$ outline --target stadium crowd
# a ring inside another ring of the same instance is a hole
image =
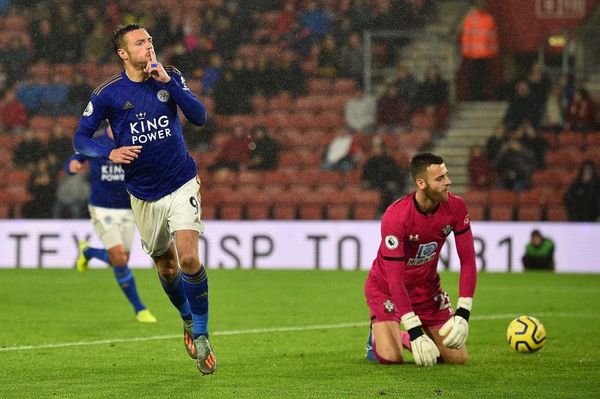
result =
[[[5,170],[0,183],[0,217],[80,217],[86,211],[84,195],[71,198],[66,194],[87,183],[67,181],[61,167],[71,149],[70,138],[93,88],[122,69],[106,42],[115,26],[133,21],[145,24],[157,37],[156,47],[162,60],[179,68],[192,91],[206,103],[210,117],[206,126],[183,125],[188,146],[197,161],[206,199],[205,218],[376,218],[394,196],[402,195],[408,157],[447,129],[449,86],[433,65],[420,77],[415,77],[409,67],[396,60],[391,46],[375,52],[373,63],[396,68],[396,75],[387,80],[380,90],[367,94],[362,87],[362,32],[367,29],[420,29],[435,16],[435,0],[353,0],[335,1],[315,0],[263,1],[219,0],[118,2],[59,0],[28,1],[12,0],[0,9],[0,163]],[[547,167],[547,153],[565,130],[592,131],[594,108],[584,89],[576,88],[567,76],[554,83],[548,80],[539,66],[534,66],[530,74],[516,84],[504,122],[478,158],[471,159],[473,168],[487,167],[486,179],[471,182],[474,189],[497,187],[518,190],[534,185],[536,173]],[[261,197],[260,190],[275,193],[295,191],[296,202],[286,203],[286,195],[277,195],[278,203],[273,203],[273,194],[260,212],[235,197]],[[297,196],[298,192],[319,191],[322,203],[316,212],[304,214],[303,208],[310,208],[311,195]],[[398,170],[400,175],[373,182],[373,167]],[[347,203],[327,204],[338,190],[345,190]],[[226,206],[220,206],[224,197],[232,201]],[[279,211],[279,206],[293,211]]]

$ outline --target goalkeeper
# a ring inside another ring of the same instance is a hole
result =
[[[476,269],[473,239],[468,211],[463,200],[448,191],[451,184],[443,158],[438,155],[426,152],[417,154],[412,158],[409,168],[417,190],[394,202],[384,213],[381,224],[381,243],[365,284],[365,294],[371,317],[371,326],[367,346],[367,358],[385,364],[403,364],[403,346],[411,351],[415,362],[419,366],[433,366],[440,358],[444,363],[465,364],[468,357],[466,345],[469,328],[469,320],[476,283]],[[437,268],[438,259],[442,247],[451,231],[454,235],[461,266],[459,294],[456,312],[452,309],[448,295],[442,289]]]

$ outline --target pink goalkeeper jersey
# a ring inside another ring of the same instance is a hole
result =
[[[449,192],[447,202],[441,202],[433,212],[426,214],[419,210],[414,192],[391,204],[384,213],[381,224],[381,241],[376,258],[373,263],[367,279],[365,294],[368,299],[371,294],[380,294],[389,295],[396,306],[399,314],[403,315],[413,310],[413,305],[430,301],[440,290],[440,278],[436,268],[441,249],[450,233],[454,232],[461,265],[460,288],[460,297],[473,297],[476,283],[476,268],[472,234],[470,228],[470,218],[464,201],[459,197]]]

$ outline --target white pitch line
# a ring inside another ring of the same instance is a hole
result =
[[[181,338],[180,334],[176,335],[162,335],[145,337],[122,338],[91,341],[82,341],[51,344],[31,345],[0,347],[0,352],[21,351],[43,349],[51,349],[82,346],[104,345],[109,344],[154,341]],[[212,332],[210,336],[223,336],[288,332],[336,329],[366,327],[370,323],[364,322],[355,322],[332,324],[326,324],[299,326],[288,326],[268,328],[261,328],[238,330],[225,330]],[[528,314],[538,317],[579,318],[600,318],[600,314],[590,314],[559,312],[529,312]],[[519,316],[515,313],[509,313],[505,314],[494,314],[473,316],[470,320],[494,320],[509,319]]]

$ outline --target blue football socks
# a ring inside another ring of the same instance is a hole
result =
[[[104,261],[105,263],[110,264],[110,262],[108,253],[109,252],[105,249],[89,247],[84,250],[84,256],[89,259],[94,258]]]
[[[184,290],[183,285],[182,273],[180,271],[174,281],[168,282],[159,274],[159,279],[164,291],[167,295],[172,303],[177,309],[184,320],[188,320],[192,318],[190,306]]]
[[[135,280],[133,274],[126,264],[125,266],[113,266],[113,272],[116,280],[125,295],[134,308],[136,314],[140,311],[147,308],[141,301],[138,294],[136,287]]]
[[[197,272],[192,274],[183,273],[183,284],[184,290],[189,302],[194,326],[194,339],[201,335],[208,336],[208,280],[205,268],[202,265]]]

